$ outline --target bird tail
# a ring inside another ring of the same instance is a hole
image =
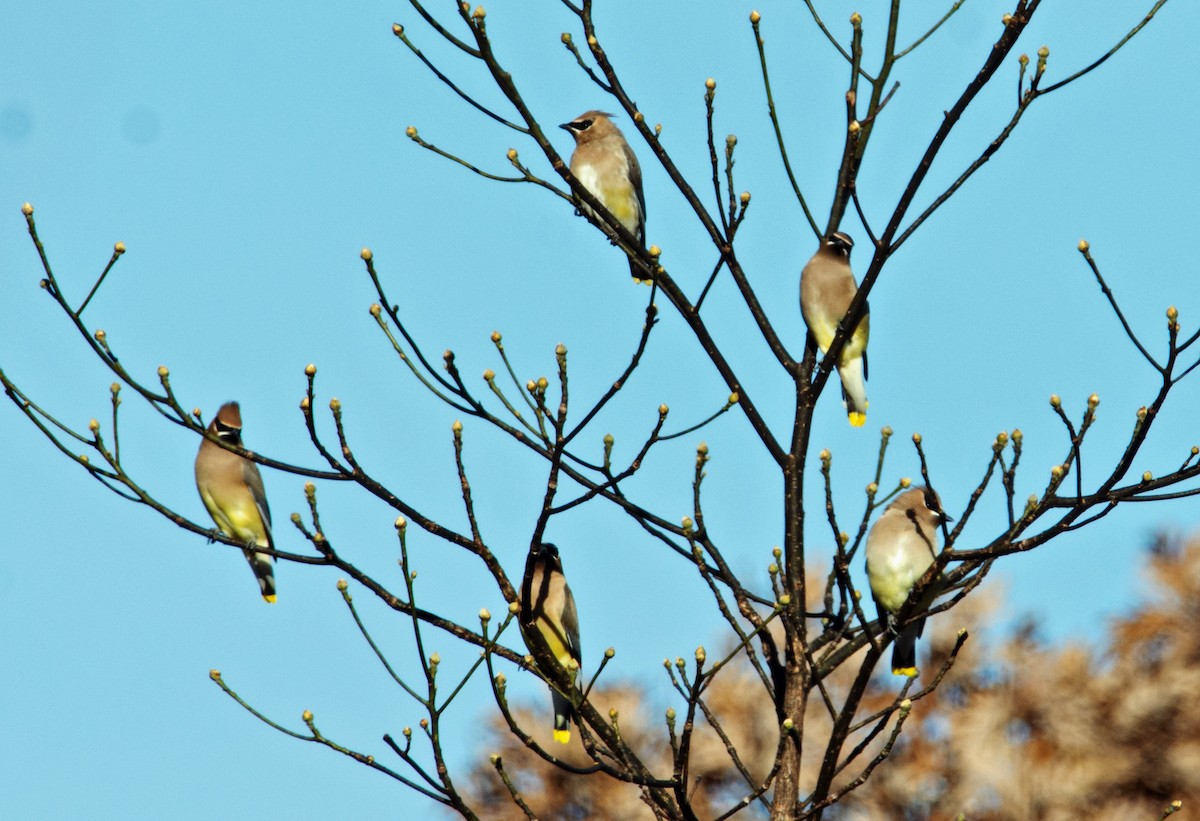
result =
[[[574,709],[569,700],[552,688],[551,692],[554,712],[554,725],[553,736],[555,741],[564,745],[569,743],[571,735],[571,723],[574,716]]]
[[[916,641],[923,631],[925,619],[922,618],[905,626],[896,637],[893,647],[892,664],[892,673],[897,676],[914,677],[920,673],[916,665],[916,653],[915,649]]]
[[[275,581],[272,564],[272,556],[247,550],[245,554],[258,583],[262,597],[267,603],[275,603],[277,598]]]
[[[838,370],[842,385],[843,400],[847,411],[850,424],[854,427],[862,427],[865,423],[868,404],[865,386],[864,361],[863,357],[859,356],[839,364]]]

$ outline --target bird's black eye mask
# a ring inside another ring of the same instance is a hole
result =
[[[237,444],[240,440],[240,429],[223,423],[219,419],[216,422],[216,435],[222,439]]]
[[[581,132],[590,128],[593,125],[594,119],[586,119],[573,122],[567,125],[569,129],[576,131]]]

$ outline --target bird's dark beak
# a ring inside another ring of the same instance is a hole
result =
[[[944,512],[940,514],[941,521],[944,523],[950,523],[954,521],[954,518]]]
[[[560,128],[568,131],[572,131],[572,123],[565,123],[559,125]]]

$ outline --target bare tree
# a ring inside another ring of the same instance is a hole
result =
[[[778,116],[765,27],[758,11],[749,17],[778,156],[809,231],[785,241],[805,255],[819,240],[856,220],[861,242],[859,288],[824,355],[810,335],[802,349],[776,331],[776,303],[794,306],[795,292],[762,294],[741,262],[735,240],[750,214],[751,195],[735,186],[736,137],[718,139],[717,82],[707,82],[703,97],[710,177],[689,181],[611,60],[589,0],[561,4],[573,25],[561,43],[604,98],[633,124],[630,137],[644,165],[654,164],[670,181],[698,231],[711,243],[711,266],[699,273],[673,271],[660,247],[643,245],[571,171],[542,124],[549,104],[523,94],[489,33],[487,11],[464,4],[439,14],[412,0],[421,34],[396,24],[394,34],[449,92],[513,136],[508,170],[490,170],[407,129],[414,143],[492,181],[541,189],[590,221],[650,280],[642,328],[625,365],[601,394],[581,400],[569,388],[568,350],[558,345],[553,376],[522,380],[496,332],[495,363],[480,386],[461,374],[452,350],[436,356],[411,332],[370,249],[361,256],[377,299],[370,313],[397,356],[427,393],[468,421],[506,437],[515,451],[541,460],[545,481],[525,491],[541,500],[527,537],[531,549],[541,546],[552,519],[584,505],[605,506],[634,522],[658,550],[672,551],[702,580],[729,632],[719,656],[702,648],[665,666],[685,710],[669,712],[654,755],[649,732],[625,733],[620,711],[599,709],[591,693],[613,650],[579,683],[537,631],[526,631],[527,653],[516,642],[524,566],[506,566],[483,534],[464,455],[464,423],[453,428],[454,457],[466,524],[458,528],[439,521],[372,472],[344,419],[341,401],[320,398],[312,365],[300,408],[319,466],[290,463],[228,445],[206,433],[202,410],[176,394],[166,366],[150,382],[127,370],[104,332],[84,325],[83,312],[125,249],[119,244],[86,298],[68,300],[39,237],[32,206],[22,209],[43,270],[43,286],[96,359],[112,372],[111,412],[76,431],[0,371],[6,393],[32,424],[66,456],[123,499],[151,508],[183,529],[241,550],[243,543],[170,509],[122,459],[118,410],[131,392],[179,431],[216,442],[269,469],[306,478],[307,512],[291,519],[311,548],[306,552],[249,546],[293,564],[336,568],[347,580],[341,591],[365,638],[394,679],[427,712],[418,730],[384,738],[394,757],[387,762],[327,738],[306,712],[304,729],[290,730],[252,707],[214,671],[213,680],[254,715],[284,733],[337,750],[470,819],[482,812],[459,786],[446,757],[441,725],[446,710],[474,674],[486,671],[497,708],[513,736],[552,766],[580,777],[600,775],[634,786],[650,814],[662,818],[728,817],[754,804],[774,818],[817,818],[871,778],[893,749],[915,704],[934,695],[968,637],[960,633],[934,673],[870,704],[872,676],[893,634],[865,611],[850,572],[875,512],[911,483],[882,486],[892,430],[885,426],[862,513],[835,511],[831,453],[812,446],[813,414],[852,329],[866,316],[868,298],[901,247],[1005,145],[1029,109],[1053,92],[1087,79],[1159,13],[1166,0],[1157,0],[1118,42],[1098,44],[1093,60],[1065,74],[1051,73],[1049,49],[1018,55],[1017,45],[1042,2],[1018,0],[957,97],[936,123],[894,204],[861,203],[857,183],[877,124],[889,115],[898,61],[937,37],[965,2],[959,0],[912,42],[900,42],[900,0],[892,0],[879,51],[867,58],[862,16],[853,13],[845,35],[806,0],[813,33],[846,65],[845,115],[840,163],[818,182],[804,180],[790,162],[798,140],[787,135]],[[1085,241],[1079,250],[1125,334],[1159,384],[1153,400],[1139,410],[1118,456],[1083,473],[1081,463],[1100,401],[1094,394],[1075,417],[1056,396],[1050,402],[1064,429],[1060,455],[1041,491],[1020,499],[1017,488],[1024,443],[1020,430],[999,434],[981,460],[981,479],[941,535],[945,546],[894,620],[899,625],[953,608],[978,586],[997,559],[1036,548],[1102,518],[1122,503],[1171,500],[1200,493],[1192,482],[1200,473],[1196,447],[1164,475],[1134,474],[1134,465],[1174,387],[1200,364],[1194,348],[1200,333],[1184,334],[1174,307],[1167,312],[1166,344],[1143,341],[1133,330]],[[739,415],[775,471],[753,479],[766,493],[781,490],[783,516],[768,585],[747,582],[736,573],[728,548],[707,525],[703,503],[708,444],[696,446],[690,515],[680,521],[631,481],[664,441],[691,434],[730,411]],[[661,301],[728,389],[728,398],[700,423],[675,426],[665,404],[637,449],[622,455],[607,436],[598,454],[583,445],[603,410],[644,401],[624,391],[656,337]],[[400,590],[373,576],[323,527],[316,495],[322,483],[351,484],[393,509],[404,579]],[[445,615],[449,591],[417,592],[407,546],[413,526],[421,536],[473,557],[508,606],[507,613],[480,612],[478,624]],[[567,757],[544,745],[509,706],[506,678],[519,672],[538,677],[575,706],[582,749]],[[934,189],[928,173],[984,88],[1016,79],[1016,96],[1007,121],[946,186]],[[745,693],[773,714],[766,766],[746,751],[745,728],[728,727],[715,688],[741,658]],[[770,354],[776,382],[796,397],[790,425],[773,424],[730,352],[752,334]],[[411,623],[417,658],[402,666],[388,661],[354,606],[351,583]],[[446,683],[440,653],[426,651],[430,630],[451,637],[477,658],[462,678]],[[984,494],[998,496],[1008,519],[1001,529],[958,545]],[[701,726],[721,740],[726,779],[698,783]],[[504,793],[528,818],[552,810],[532,806],[522,795],[521,779],[496,758],[493,763]],[[472,89],[454,78],[464,63],[484,70],[492,87]],[[913,435],[922,483],[936,490],[938,473]],[[439,65],[419,45],[424,36],[451,48],[456,58]],[[740,304],[706,302],[719,280],[731,282]],[[815,470],[823,476],[824,498],[805,500],[805,476]],[[809,191],[830,185],[828,214],[819,221]],[[930,609],[920,603],[935,578],[946,595]],[[332,433],[318,419],[318,405],[328,403]],[[813,568],[825,559],[831,569],[817,582]]]

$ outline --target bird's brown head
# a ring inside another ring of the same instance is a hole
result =
[[[562,564],[558,548],[553,543],[541,543],[534,548],[532,552],[552,570],[556,570],[561,573],[562,571]]]
[[[954,519],[943,511],[939,498],[935,491],[925,486],[917,486],[908,490],[895,499],[889,506],[887,510],[897,510],[902,512],[909,518],[932,529]]]
[[[828,235],[824,241],[823,246],[837,255],[848,259],[854,244],[851,237],[843,232],[838,231]]]
[[[238,443],[240,439],[242,424],[239,403],[235,401],[226,403],[221,406],[209,427],[209,432],[229,442]]]
[[[612,114],[596,110],[592,110],[582,114],[571,122],[562,124],[560,127],[569,132],[574,138],[577,144],[580,145],[615,134],[620,134],[619,130],[611,121]]]

